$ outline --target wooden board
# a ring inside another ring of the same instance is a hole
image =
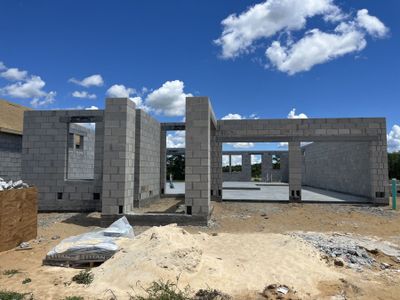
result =
[[[29,188],[10,190],[0,192],[0,251],[3,251],[11,249],[17,246],[21,243],[36,238],[37,234],[37,189],[33,187]]]

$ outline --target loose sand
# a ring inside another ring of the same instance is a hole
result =
[[[110,288],[119,297],[126,295],[126,291],[139,292],[143,291],[137,284],[143,287],[147,287],[155,280],[166,280],[175,281],[179,275],[179,286],[183,288],[188,284],[194,290],[210,287],[218,289],[233,296],[245,293],[249,291],[262,291],[266,284],[275,283],[288,283],[298,292],[300,297],[316,297],[320,292],[317,287],[320,281],[334,281],[343,276],[330,267],[321,259],[320,255],[315,249],[296,238],[280,234],[263,234],[257,233],[242,235],[225,233],[214,236],[203,233],[190,234],[185,230],[174,225],[160,227],[154,227],[146,231],[133,240],[126,240],[121,243],[122,250],[111,259],[93,271],[95,279],[90,289],[94,294]]]

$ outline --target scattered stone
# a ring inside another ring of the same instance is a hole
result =
[[[28,250],[32,249],[32,248],[28,242],[23,242],[15,249],[18,250]]]
[[[296,291],[295,291],[287,286],[286,285],[270,284],[264,288],[264,290],[261,295],[265,297],[267,299],[285,299],[298,300],[301,298],[296,297]]]
[[[344,260],[341,258],[335,258],[334,261],[335,266],[343,267],[345,264]]]
[[[56,240],[60,239],[60,236],[58,235],[54,235],[56,236],[52,236],[51,240],[52,238],[52,240]]]

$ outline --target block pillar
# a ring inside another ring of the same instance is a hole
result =
[[[217,142],[216,135],[216,128],[211,129],[212,134],[211,139],[211,150],[212,148],[211,163],[212,172],[211,175],[211,181],[212,187],[211,186],[212,193],[211,191],[212,200],[217,201],[222,201],[222,143]]]
[[[208,218],[210,211],[211,177],[211,154],[210,131],[211,124],[210,115],[211,108],[208,97],[186,97],[186,143],[185,166],[185,202],[188,214],[207,217]]]
[[[266,182],[270,182],[272,180],[270,179],[272,168],[272,158],[270,154],[268,153],[263,153],[262,156],[261,169],[261,173],[262,181]]]
[[[166,131],[161,128],[160,133],[160,194],[163,195],[165,194],[166,173],[166,135]]]
[[[369,146],[370,150],[370,165],[371,195],[371,199],[374,204],[381,205],[388,205],[389,203],[390,190],[388,176],[388,166],[387,145],[386,130],[384,130],[381,135],[377,141],[371,141]]]
[[[301,201],[301,191],[302,183],[301,185],[302,165],[302,155],[300,146],[300,142],[289,142],[289,148],[288,146],[289,156],[289,201],[293,201],[296,202]]]
[[[243,179],[247,181],[251,181],[251,155],[248,153],[243,153],[242,156],[242,169]]]
[[[135,123],[136,115],[134,102],[126,98],[110,98],[106,100],[106,106],[104,116],[104,131],[103,174],[102,207],[102,215],[109,215],[120,214],[132,211],[133,207],[134,183],[135,136]]]

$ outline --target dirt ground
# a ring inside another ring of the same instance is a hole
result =
[[[265,234],[271,233],[284,234],[295,231],[306,231],[351,233],[363,236],[373,237],[390,242],[400,247],[400,212],[391,210],[387,207],[376,207],[333,204],[292,204],[213,202],[213,212],[209,227],[200,227],[188,226],[183,228],[191,233],[203,232],[213,236],[223,233],[233,233],[243,235],[250,233]],[[71,283],[71,278],[80,271],[73,269],[42,266],[42,261],[48,251],[60,242],[63,238],[89,231],[100,225],[100,217],[98,213],[85,214],[65,213],[39,214],[38,238],[30,242],[32,249],[19,251],[13,250],[0,253],[0,290],[8,290],[33,293],[34,299],[62,299],[68,296],[80,295],[88,299],[110,299],[111,295],[106,293],[101,297],[95,297],[89,296],[87,287]],[[389,262],[392,266],[387,270],[373,269],[366,269],[362,271],[356,271],[350,268],[334,266],[330,260],[325,263],[344,276],[338,280],[328,281],[321,280],[317,284],[320,294],[317,299],[400,299],[400,265],[384,255],[380,254],[375,257],[378,261]],[[261,286],[259,291],[249,291],[240,295],[235,295],[234,299],[263,299],[259,294],[263,290]],[[17,269],[19,273],[12,275],[4,275],[4,270]],[[149,227],[134,227],[135,234],[139,234]],[[292,282],[265,282],[265,286],[269,284],[285,284],[290,287]],[[21,284],[25,278],[31,278],[31,283]],[[308,275],[303,273],[295,275],[300,277]],[[304,295],[303,299],[313,299]]]

